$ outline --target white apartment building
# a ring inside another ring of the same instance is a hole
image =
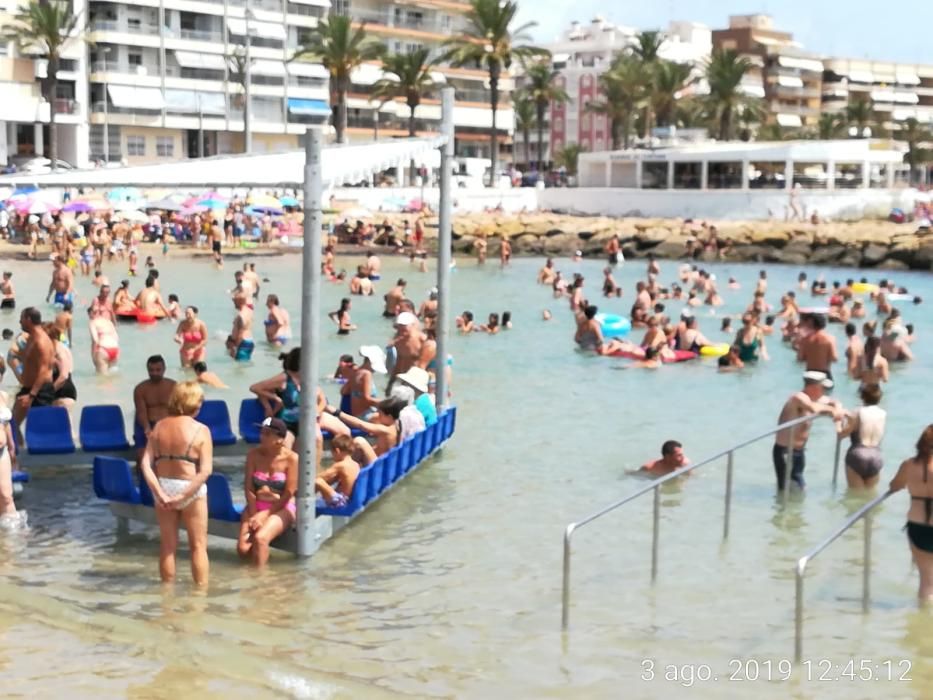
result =
[[[823,88],[822,92],[823,110],[829,112],[842,112],[849,103],[858,100],[867,100],[872,104],[876,119],[889,128],[897,129],[903,121],[911,117],[928,126],[933,125],[933,65],[921,65],[850,59],[831,58],[824,60]]]
[[[610,23],[598,17],[588,24],[573,22],[558,40],[545,46],[552,54],[553,68],[561,73],[558,83],[567,93],[571,101],[563,105],[551,105],[549,124],[544,135],[543,161],[552,161],[552,154],[569,145],[578,143],[587,151],[608,150],[611,146],[611,135],[607,117],[587,111],[587,104],[599,98],[599,76],[609,69],[614,56],[635,44],[640,30]],[[695,66],[698,74],[711,51],[711,30],[703,25],[689,22],[675,21],[669,24],[660,53],[662,58]],[[521,163],[538,162],[537,135],[533,130],[530,147],[531,153],[525,155],[521,136],[516,136],[514,149],[515,161]]]

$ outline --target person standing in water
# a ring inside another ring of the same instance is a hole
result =
[[[0,284],[0,309],[15,309],[15,290],[12,281],[13,272],[5,271]]]
[[[862,387],[860,395],[864,405],[855,411],[847,413],[845,423],[839,425],[838,432],[840,438],[851,437],[851,445],[845,456],[847,482],[850,488],[871,488],[877,484],[883,467],[883,458],[879,447],[884,435],[886,420],[886,412],[878,405],[883,394],[877,383]]]
[[[290,318],[288,313],[280,304],[278,296],[274,294],[268,295],[266,304],[269,314],[267,318],[264,322],[266,337],[268,342],[274,345],[283,346],[291,339]]]
[[[917,443],[915,457],[903,461],[889,487],[891,494],[907,488],[910,495],[910,505],[907,517],[906,529],[912,555],[920,575],[920,582],[918,594],[921,603],[933,602],[933,478],[930,473],[933,469],[933,424],[929,424],[923,431]]]
[[[252,335],[252,325],[253,313],[247,304],[248,300],[245,294],[239,293],[232,298],[236,311],[231,332],[226,341],[226,347],[229,355],[237,361],[250,361],[255,345]]]

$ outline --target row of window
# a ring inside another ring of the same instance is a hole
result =
[[[142,135],[128,135],[126,138],[126,151],[128,156],[147,156],[147,138]],[[156,155],[159,157],[174,157],[175,149],[175,139],[170,136],[155,136]]]

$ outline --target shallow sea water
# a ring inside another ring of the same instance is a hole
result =
[[[176,586],[163,589],[157,578],[157,532],[137,525],[121,540],[107,506],[94,497],[87,467],[51,467],[37,470],[20,505],[30,510],[30,531],[0,535],[0,686],[3,697],[253,698],[262,697],[329,698],[436,697],[481,698],[747,698],[925,698],[933,694],[933,619],[915,604],[916,577],[902,530],[907,500],[902,494],[885,504],[875,518],[871,614],[860,613],[862,527],[855,528],[815,561],[808,576],[805,654],[816,677],[819,659],[880,663],[910,661],[912,682],[806,681],[804,667],[795,667],[789,681],[728,681],[738,659],[772,663],[772,679],[793,651],[794,561],[865,500],[831,485],[833,439],[829,421],[816,423],[808,452],[808,491],[784,507],[775,499],[769,440],[745,449],[736,458],[731,537],[721,542],[725,463],[711,465],[662,492],[660,573],[656,585],[650,583],[651,495],[580,531],[574,539],[572,623],[565,638],[559,630],[563,527],[645,484],[626,472],[656,455],[663,440],[676,437],[694,462],[773,425],[784,399],[799,386],[799,368],[777,338],[769,341],[771,361],[734,375],[717,375],[713,360],[668,366],[656,372],[625,370],[626,361],[588,356],[573,350],[573,323],[566,303],[533,283],[542,260],[517,260],[509,270],[462,259],[453,275],[453,311],[472,310],[480,321],[491,311],[512,310],[515,328],[496,336],[453,337],[458,431],[440,458],[418,471],[307,562],[279,554],[264,573],[239,564],[231,541],[211,540],[212,584],[206,595],[193,591],[182,552]],[[219,271],[175,252],[159,264],[163,290],[199,307],[211,333],[207,362],[233,389],[211,392],[237,405],[251,382],[277,371],[276,352],[259,342],[252,364],[235,366],[222,350],[233,312],[227,296],[236,262]],[[897,272],[894,278],[929,301],[902,309],[917,328],[916,363],[895,368],[882,405],[889,411],[884,484],[933,416],[928,388],[933,385],[933,275]],[[172,326],[121,327],[122,369],[105,379],[93,376],[86,330],[79,322],[75,335],[79,403],[119,402],[129,414],[132,386],[143,377],[145,356],[159,351],[169,359],[170,376],[180,377]],[[322,375],[365,342],[383,344],[392,333],[378,298],[353,299],[352,317],[361,330],[342,339],[324,322]],[[710,265],[722,285],[731,274],[743,284],[741,291],[722,290],[727,304],[700,324],[710,338],[720,338],[719,318],[746,306],[760,266]],[[297,319],[300,258],[257,258],[258,271]],[[21,307],[44,296],[50,265],[10,261]],[[435,280],[399,260],[386,260],[380,296],[400,274],[409,280],[410,297],[420,303]],[[627,292],[622,300],[597,301],[604,310],[626,314],[644,262],[632,262],[616,275]],[[793,286],[799,269],[768,265],[771,303]],[[603,262],[559,260],[563,272],[583,271],[595,301]],[[718,680],[664,680],[668,664],[695,670],[704,663]],[[855,406],[856,383],[841,377],[834,395]],[[326,284],[323,309],[334,310],[347,289]],[[853,272],[810,268],[808,274],[844,279]],[[654,661],[655,681],[642,680],[644,658]],[[104,270],[115,284],[126,268],[116,262]],[[677,263],[663,262],[662,280],[675,279]],[[85,302],[93,296],[88,279],[77,282]],[[544,307],[555,312],[551,322],[540,320]],[[16,325],[12,315],[0,317],[4,328]]]

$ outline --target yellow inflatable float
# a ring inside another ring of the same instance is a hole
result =
[[[878,285],[869,283],[861,282],[856,282],[851,285],[852,292],[859,294],[865,294],[872,293],[878,291]]]
[[[704,346],[700,348],[700,355],[706,357],[720,357],[728,354],[730,347],[728,343],[717,344]]]

